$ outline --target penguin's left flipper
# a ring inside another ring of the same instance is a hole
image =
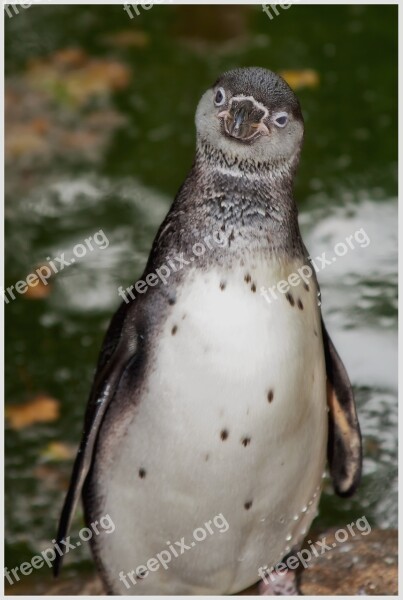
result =
[[[362,466],[362,447],[360,430],[352,387],[345,368],[322,322],[322,332],[326,365],[327,379],[327,401],[329,413],[328,461],[334,489],[337,494],[343,497],[348,497],[354,493],[360,482]]]
[[[67,547],[66,543],[71,522],[86,479],[92,465],[97,437],[103,418],[128,367],[132,367],[136,357],[140,354],[139,347],[143,336],[139,336],[134,325],[133,308],[122,304],[120,309],[116,312],[106,335],[100,356],[95,377],[87,407],[83,432],[81,441],[74,464],[69,487],[60,518],[56,541],[60,548]],[[64,555],[56,554],[53,564],[53,572],[56,577],[60,570]]]

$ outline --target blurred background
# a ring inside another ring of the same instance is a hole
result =
[[[239,66],[263,66],[282,73],[300,97],[306,124],[306,139],[295,191],[304,238],[313,258],[363,227],[371,241],[367,248],[357,247],[319,274],[324,316],[337,347],[346,364],[355,389],[364,441],[365,460],[363,482],[354,499],[335,498],[328,478],[314,530],[348,523],[365,514],[373,527],[397,528],[397,6],[292,6],[269,19],[260,6],[157,6],[128,15],[121,6],[43,6],[6,12],[6,199],[6,288],[65,251],[67,257],[75,245],[102,228],[110,243],[106,250],[96,249],[53,277],[49,284],[34,287],[6,303],[6,565],[11,569],[51,545],[81,430],[84,410],[100,345],[110,318],[120,302],[117,286],[128,287],[141,274],[156,230],[191,165],[195,144],[194,113],[200,96],[224,70]],[[88,548],[83,546],[66,556],[63,578],[71,581],[71,588],[94,571]],[[8,594],[46,593],[52,585],[51,571],[46,567],[6,589]],[[82,525],[81,507],[73,523],[75,533]]]

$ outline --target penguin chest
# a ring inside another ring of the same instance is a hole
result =
[[[128,424],[114,456],[112,473],[95,475],[103,488],[104,512],[112,514],[117,530],[125,533],[117,544],[118,534],[111,536],[104,556],[111,570],[127,571],[145,563],[176,540],[190,541],[189,549],[179,557],[171,557],[169,568],[147,574],[135,588],[118,581],[116,588],[122,593],[235,593],[258,581],[258,567],[274,565],[301,540],[315,515],[325,461],[327,420],[324,361],[316,287],[313,281],[293,287],[288,292],[264,297],[260,288],[273,286],[299,268],[298,264],[268,266],[263,264],[248,268],[189,272],[177,294],[177,299],[153,347],[146,385],[132,421]],[[201,542],[194,538],[194,531],[211,530]]]

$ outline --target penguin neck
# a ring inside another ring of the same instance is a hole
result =
[[[261,161],[247,158],[243,158],[235,153],[226,153],[221,149],[214,147],[202,138],[198,138],[195,161],[190,176],[198,186],[204,189],[206,187],[214,193],[214,197],[225,194],[228,207],[241,201],[249,204],[251,208],[255,206],[277,213],[277,218],[291,218],[296,217],[296,208],[293,196],[293,182],[299,158],[299,151],[290,160],[284,159]]]
[[[221,174],[233,178],[241,178],[245,184],[251,180],[258,178],[263,183],[267,183],[267,188],[268,200],[276,195],[270,193],[271,189],[276,188],[283,191],[283,195],[292,198],[293,180],[299,163],[300,149],[289,159],[282,158],[267,160],[250,159],[244,158],[235,153],[228,153],[219,148],[215,147],[201,137],[198,137],[194,167],[197,170],[201,173],[212,173],[216,176]]]
[[[239,159],[235,156],[230,157],[207,143],[199,139],[194,164],[175,201],[174,212],[180,213],[200,231],[220,230],[233,239],[233,248],[251,246],[255,249],[283,254],[303,254],[303,247],[298,224],[298,212],[293,197],[293,178],[298,157],[292,162],[281,161],[264,163],[251,160]]]

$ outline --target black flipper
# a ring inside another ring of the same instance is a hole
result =
[[[99,358],[97,370],[87,407],[82,438],[73,469],[70,483],[61,514],[56,541],[59,544],[66,539],[74,513],[82,492],[83,486],[93,461],[94,448],[103,418],[129,363],[135,357],[139,339],[132,318],[130,324],[126,323],[130,305],[122,305],[112,320],[104,341],[103,347]],[[57,577],[62,564],[63,556],[57,555],[53,563],[53,573]]]
[[[342,497],[347,497],[353,494],[357,488],[361,479],[362,461],[362,450],[361,435],[352,387],[345,368],[322,322],[322,330],[327,376],[327,398],[329,413],[328,462],[335,492]]]

